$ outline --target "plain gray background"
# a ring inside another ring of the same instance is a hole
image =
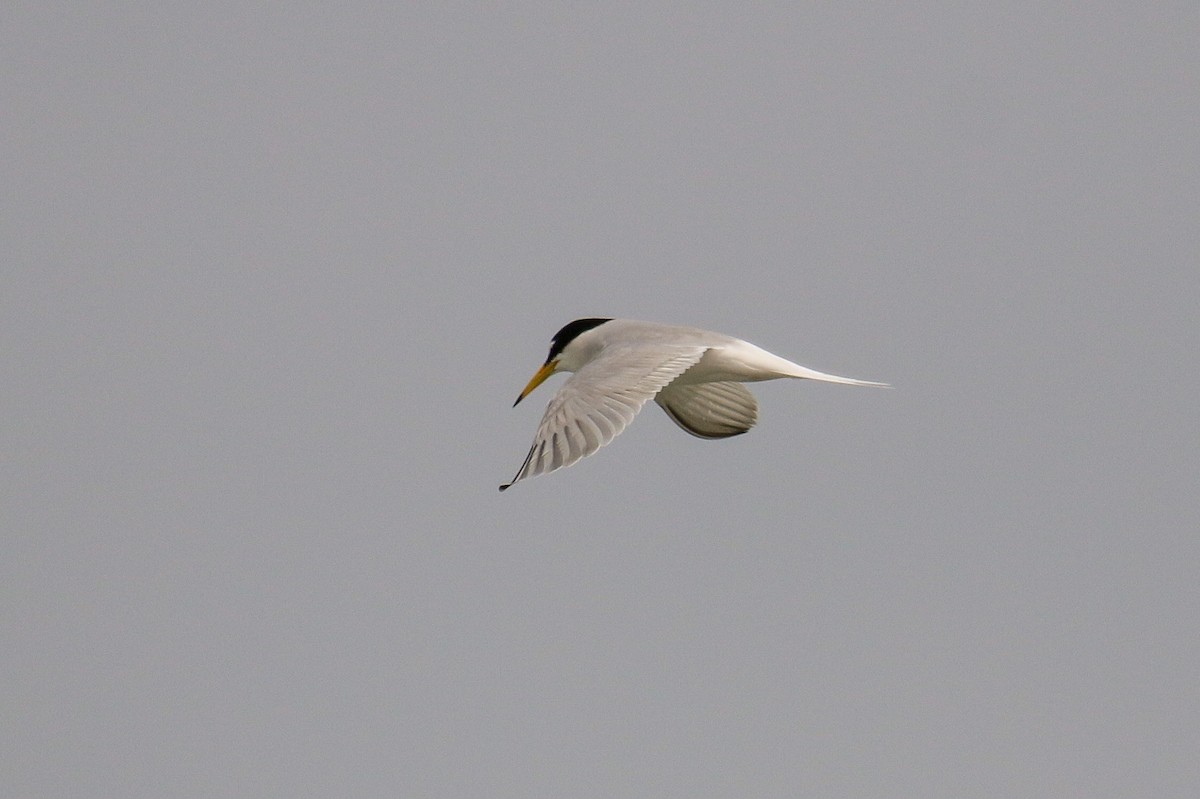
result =
[[[1077,4],[583,5],[19,5],[2,12],[2,419],[2,793],[7,796],[797,797],[1195,796],[1200,784],[1200,424],[1198,414],[1200,15],[1194,2]],[[740,336],[813,368],[896,384],[891,392],[787,381],[756,385],[763,417],[753,433],[720,443],[689,438],[652,406],[612,445],[570,469],[496,492],[516,471],[558,377],[513,411],[510,406],[565,321],[599,314],[693,324]]]

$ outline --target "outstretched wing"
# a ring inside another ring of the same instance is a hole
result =
[[[741,434],[751,430],[757,419],[757,403],[751,392],[740,383],[728,381],[681,385],[674,383],[665,387],[654,399],[675,423],[687,432],[698,437],[709,439],[723,438]]]
[[[618,347],[607,350],[587,364],[566,381],[548,405],[528,454],[511,483],[500,486],[501,492],[520,480],[566,467],[593,453],[616,437],[633,419],[645,403],[700,359],[708,347],[655,346],[651,347]]]

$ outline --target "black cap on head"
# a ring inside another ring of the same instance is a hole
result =
[[[554,335],[546,363],[548,363],[558,356],[567,345],[581,334],[611,320],[611,318],[587,318],[573,321],[564,326]]]

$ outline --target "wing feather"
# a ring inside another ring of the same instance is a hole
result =
[[[654,399],[674,422],[687,432],[698,437],[710,439],[728,437],[744,433],[751,429],[757,420],[757,403],[752,393],[740,383],[728,381],[680,385],[676,383],[667,386]]]
[[[543,416],[528,455],[512,482],[501,487],[502,491],[522,479],[548,473],[571,465],[609,443],[629,424],[644,405],[680,375],[700,360],[708,348],[701,346],[676,347],[659,345],[652,347],[616,347],[602,353],[569,378],[550,401]]]

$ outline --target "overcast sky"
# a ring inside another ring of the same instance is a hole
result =
[[[468,5],[20,4],[0,23],[0,228],[4,251],[0,317],[2,794],[14,797],[387,796],[418,797],[1193,797],[1200,782],[1200,267],[1200,14],[1195,3],[722,5]],[[518,468],[558,377],[511,409],[559,326],[579,316],[621,316],[696,325],[740,336],[814,369],[895,384],[891,392],[794,381],[759,384],[760,425],[748,435],[714,443],[686,436],[652,405],[614,443],[569,469],[497,492]]]

